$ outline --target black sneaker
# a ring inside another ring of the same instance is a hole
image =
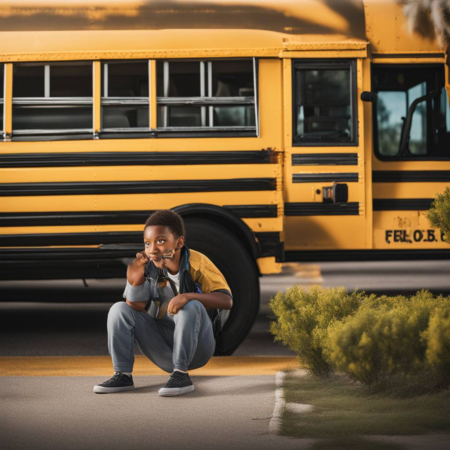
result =
[[[188,374],[178,371],[174,371],[171,375],[169,380],[165,386],[158,391],[158,396],[175,396],[183,394],[190,392],[194,390],[194,386]]]
[[[127,375],[119,373],[115,373],[112,378],[94,387],[93,391],[96,393],[112,393],[126,391],[134,389],[134,385],[132,376]]]

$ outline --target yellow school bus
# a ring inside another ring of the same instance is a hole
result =
[[[439,232],[431,228],[425,216],[435,195],[450,182],[449,71],[446,54],[434,41],[408,32],[401,6],[395,1],[249,0],[166,2],[147,1],[51,1],[0,1],[0,76],[2,80],[2,141],[0,145],[0,279],[79,278],[124,277],[125,265],[142,246],[142,225],[153,210],[169,208],[184,216],[188,246],[207,254],[224,273],[234,294],[234,307],[224,320],[224,346],[217,353],[231,355],[251,329],[259,308],[259,276],[279,272],[282,262],[306,261],[435,258],[447,258],[450,253]]]

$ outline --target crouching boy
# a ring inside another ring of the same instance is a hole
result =
[[[135,341],[142,353],[163,370],[171,374],[167,384],[158,391],[159,396],[174,396],[193,391],[194,387],[187,371],[204,366],[214,354],[216,346],[209,311],[211,307],[226,311],[232,307],[232,293],[223,275],[205,255],[190,249],[185,245],[185,234],[183,220],[178,214],[170,210],[159,210],[149,217],[144,228],[144,249],[127,268],[127,284],[123,295],[127,301],[114,304],[109,311],[107,324],[109,352],[112,358],[114,371],[112,378],[94,387],[95,393],[111,393],[134,389],[132,374],[134,359],[133,345]]]

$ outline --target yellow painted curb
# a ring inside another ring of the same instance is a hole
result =
[[[106,376],[111,375],[113,370],[110,356],[67,356],[65,357],[0,357],[0,376]],[[298,357],[230,357],[214,357],[203,367],[188,372],[195,376],[227,376],[250,375],[274,375],[279,371],[288,369],[295,369],[300,367]],[[160,369],[144,356],[138,355],[135,360],[133,375],[137,376],[148,375],[164,375],[168,374]]]

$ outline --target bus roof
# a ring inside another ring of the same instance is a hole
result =
[[[186,53],[192,57],[247,56],[278,56],[281,50],[309,45],[311,49],[316,45],[346,44],[369,43],[374,53],[411,53],[440,51],[435,41],[421,38],[408,32],[401,5],[395,0],[196,0],[182,2],[175,0],[91,0],[0,0],[0,54],[4,61],[32,60],[51,52],[55,59],[75,59],[82,54],[93,59],[103,58],[110,53],[122,52],[125,56],[172,57]]]

